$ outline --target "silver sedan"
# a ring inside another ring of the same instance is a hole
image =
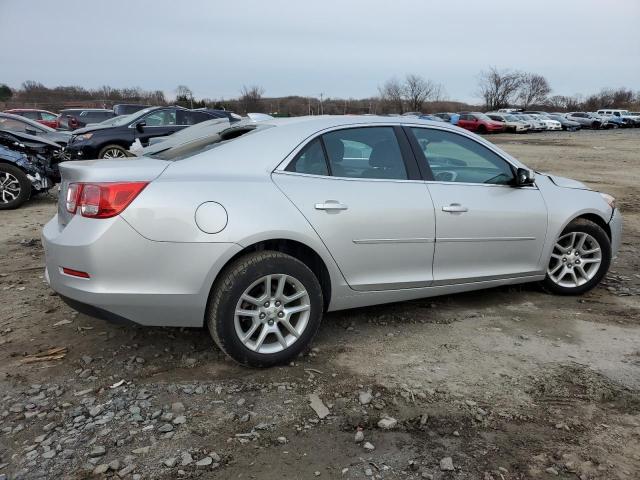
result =
[[[213,129],[211,135],[186,136],[185,142],[170,142],[136,159],[69,162],[60,165],[63,179],[57,215],[42,230],[46,256],[46,277],[51,287],[76,309],[96,316],[158,326],[207,327],[217,345],[236,361],[249,366],[269,366],[287,362],[307,348],[319,328],[323,312],[526,282],[540,282],[547,291],[557,294],[581,294],[595,287],[606,273],[621,241],[621,216],[611,196],[591,190],[577,181],[534,172],[490,142],[455,126],[405,117],[324,116],[269,120]]]

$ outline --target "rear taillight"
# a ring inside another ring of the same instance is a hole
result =
[[[66,207],[68,212],[75,213],[78,209],[82,216],[90,218],[109,218],[120,214],[136,197],[143,189],[147,186],[148,182],[121,182],[117,183],[71,183],[68,187],[66,199]]]

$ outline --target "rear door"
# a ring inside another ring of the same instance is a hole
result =
[[[547,208],[537,187],[514,187],[515,172],[512,166],[502,157],[484,145],[465,135],[434,128],[411,127],[423,158],[417,160],[424,162],[434,180],[426,182],[435,207],[436,232],[433,272],[435,284],[455,284],[523,276],[539,273],[539,264],[547,228]]]
[[[389,125],[338,129],[317,137],[306,144],[284,170],[274,172],[273,178],[275,182],[306,218],[328,248],[350,286],[357,290],[378,290],[422,287],[431,285],[435,230],[433,206],[424,183],[419,178],[419,173],[405,133],[400,129]]]

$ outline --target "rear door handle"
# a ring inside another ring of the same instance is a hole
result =
[[[457,213],[461,213],[468,212],[468,208],[456,203],[453,203],[448,206],[444,206],[442,207],[442,211],[446,212]]]
[[[315,203],[315,209],[318,210],[332,211],[347,210],[348,206],[337,201],[333,200],[327,200],[323,203]]]

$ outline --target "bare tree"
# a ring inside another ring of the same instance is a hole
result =
[[[241,107],[245,113],[256,112],[261,112],[263,108],[262,101],[262,96],[265,90],[260,86],[254,85],[249,87],[243,86],[241,90],[241,94],[239,101]]]
[[[408,74],[405,79],[405,83],[402,87],[402,93],[410,111],[421,112],[423,108],[423,104],[428,100],[439,96],[441,89],[441,87],[430,80],[414,74]]]
[[[528,109],[532,105],[537,105],[544,104],[551,90],[551,88],[546,78],[542,75],[531,73],[522,74],[521,83],[518,95],[521,105],[524,109]]]
[[[379,90],[381,100],[388,105],[391,110],[401,114],[404,112],[404,107],[403,96],[404,90],[403,86],[398,79],[394,77],[386,81],[382,86],[378,88]]]
[[[523,76],[520,72],[507,70],[499,70],[495,67],[491,67],[488,71],[484,71],[480,73],[478,83],[480,96],[484,99],[486,108],[492,110],[507,107],[511,104],[517,95],[522,83]]]

